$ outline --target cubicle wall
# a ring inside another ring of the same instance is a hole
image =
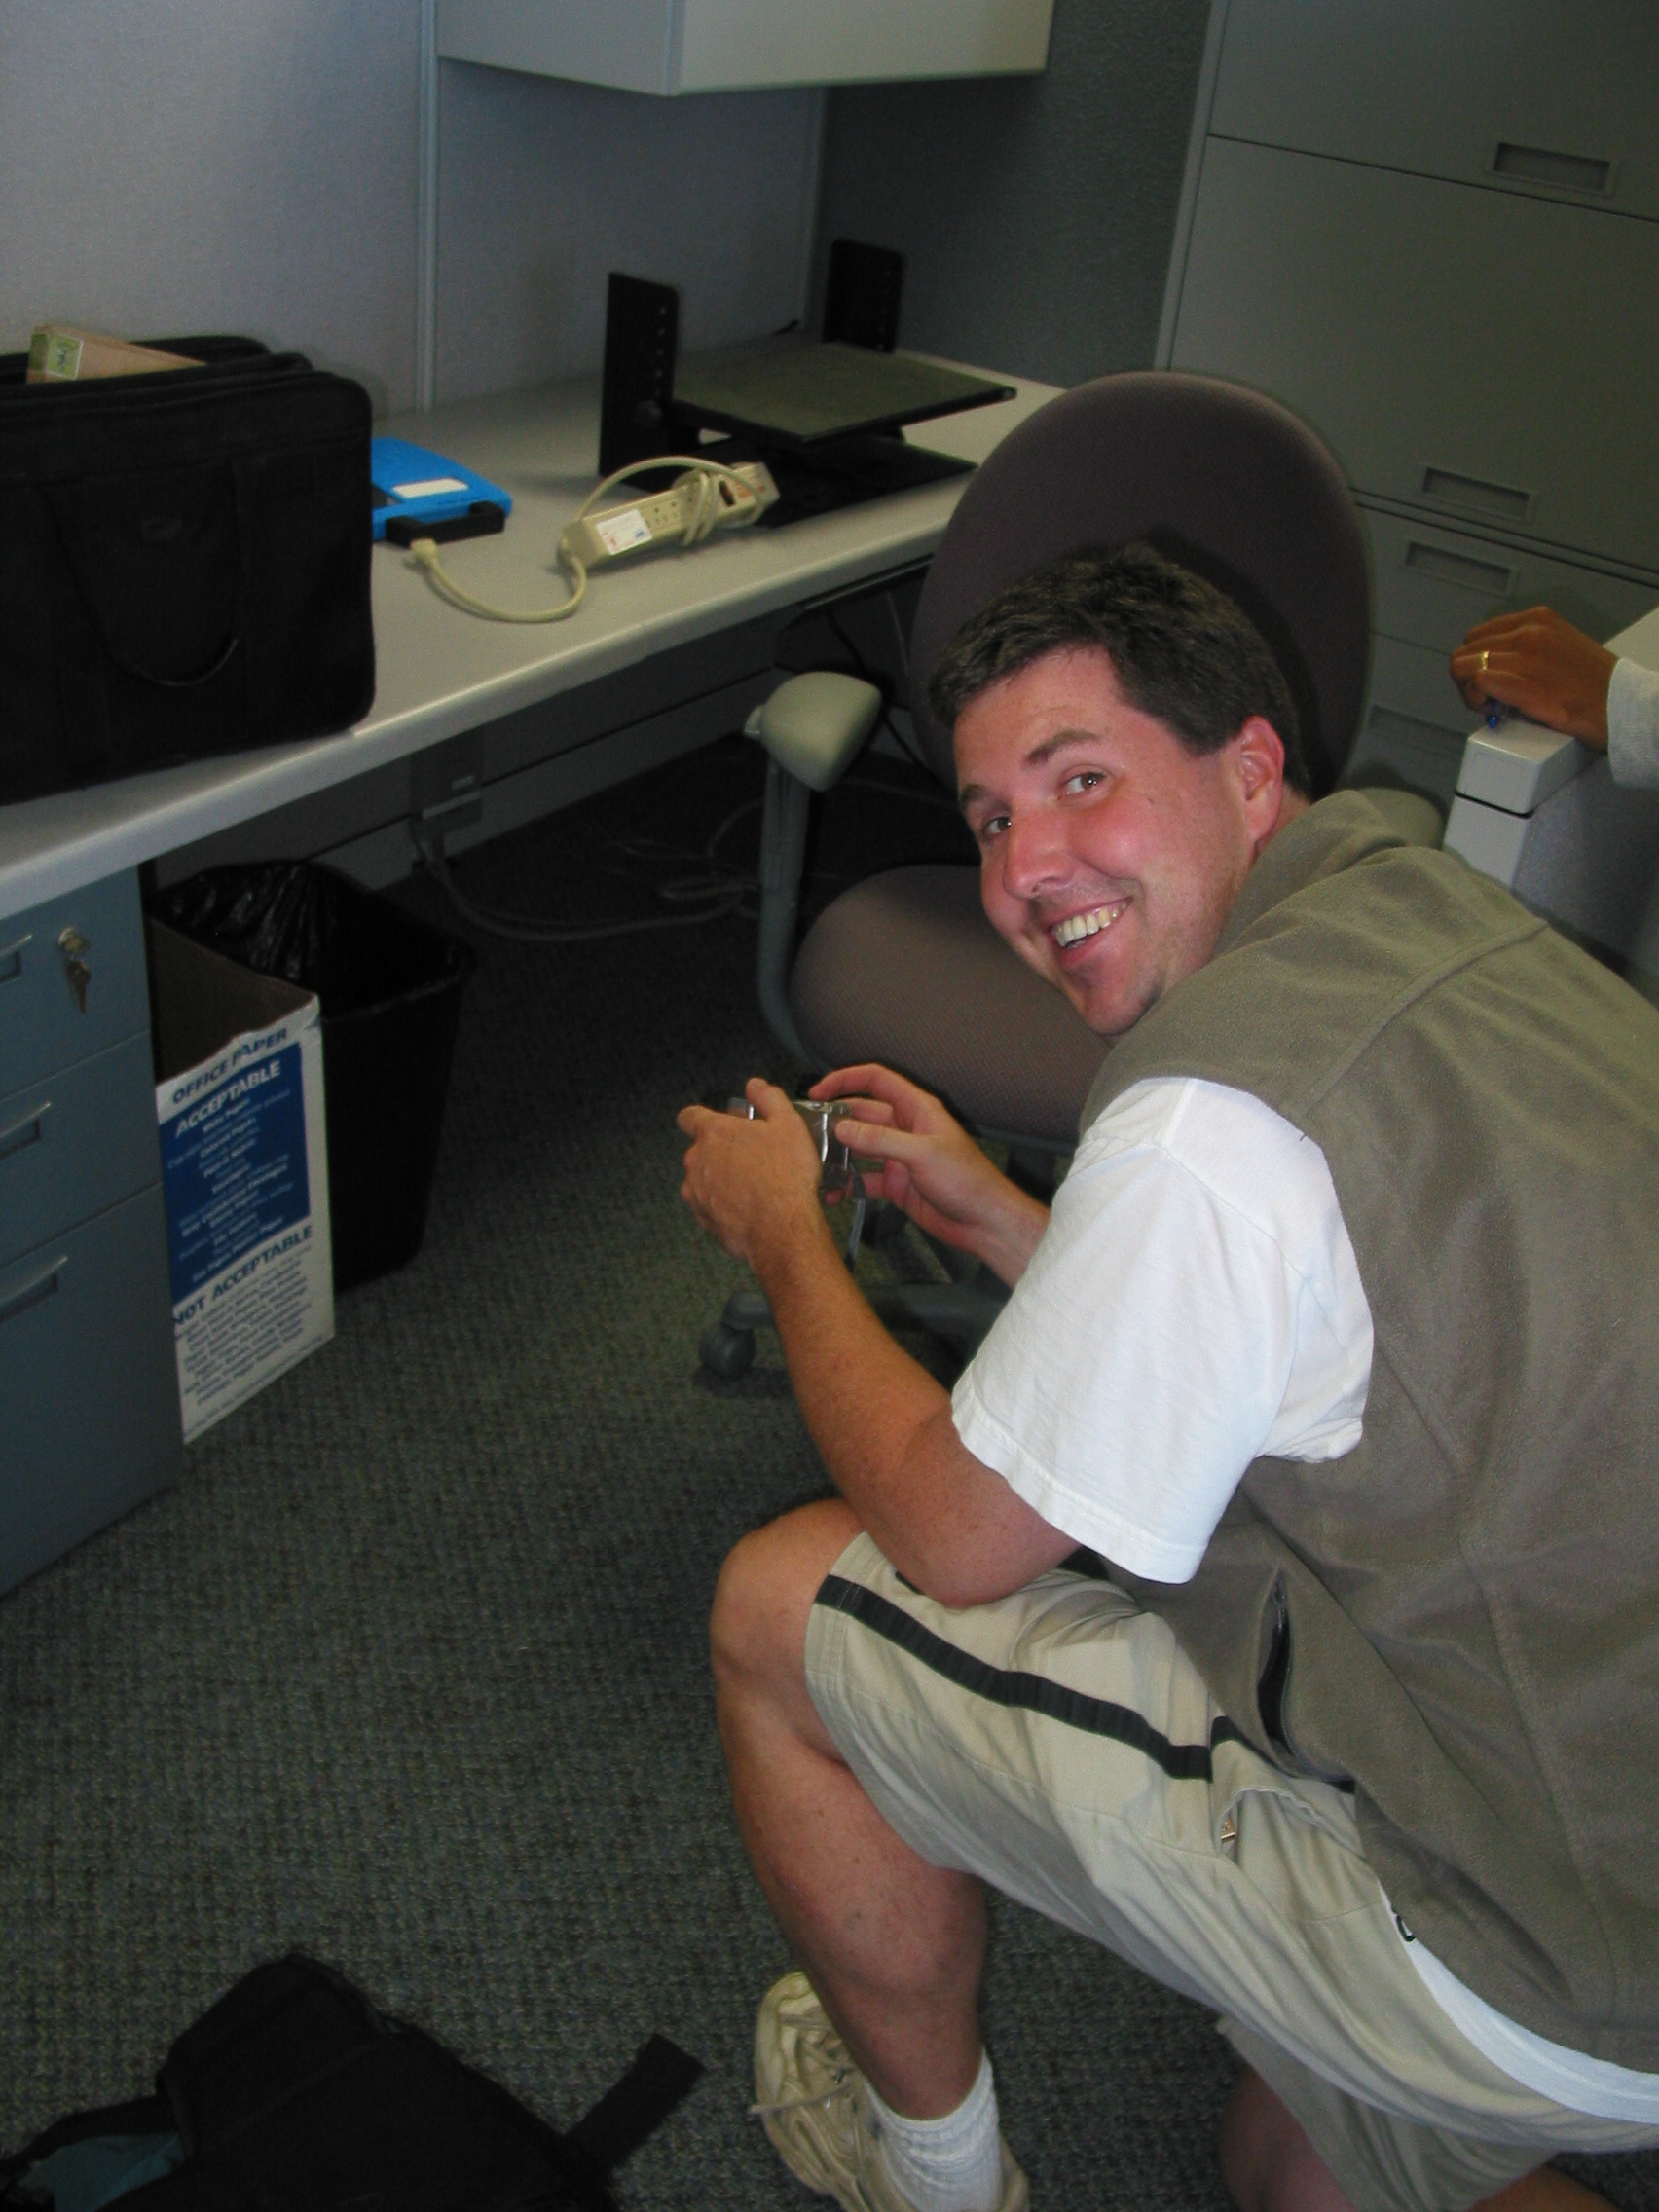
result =
[[[35,321],[49,317],[132,334],[236,329],[304,351],[367,383],[383,415],[415,403],[420,0],[98,0],[97,8],[10,7],[0,11],[0,188],[6,278],[0,350],[21,349]],[[682,285],[691,340],[711,345],[772,330],[800,313],[811,242],[821,94],[792,91],[666,102],[449,62],[439,68],[438,399],[518,387],[598,368],[606,271],[619,265]]]

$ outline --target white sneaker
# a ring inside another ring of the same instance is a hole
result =
[[[814,2193],[834,2197],[844,2212],[915,2212],[890,2178],[869,2115],[867,2087],[803,1972],[788,1974],[770,1989],[761,2003],[756,2030],[756,2103],[753,2108],[789,2169]],[[1029,2184],[1005,2142],[1000,2142],[1004,2187],[997,2212],[1029,2212]]]

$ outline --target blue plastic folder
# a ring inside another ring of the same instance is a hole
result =
[[[453,523],[470,515],[475,506],[488,505],[498,508],[503,518],[513,507],[511,495],[464,465],[401,439],[376,436],[371,443],[371,481],[373,497],[373,535],[376,541],[385,539],[387,522],[396,517],[423,524]],[[499,528],[493,519],[483,527]]]

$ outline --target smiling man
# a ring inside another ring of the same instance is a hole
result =
[[[844,1068],[822,1081],[879,1193],[1014,1285],[1009,1306],[950,1397],[884,1334],[841,1265],[818,1206],[814,1152],[782,1092],[754,1084],[755,1123],[687,1110],[686,1200],[767,1289],[801,1410],[839,1494],[746,1538],[723,1572],[713,1628],[719,1719],[745,1845],[802,1969],[767,1995],[756,2038],[760,2111],[791,2170],[854,2212],[1020,2212],[1028,2190],[1001,2134],[976,2010],[988,1882],[1212,2006],[1245,2064],[1222,2125],[1222,2170],[1242,2212],[1594,2203],[1542,2162],[1555,2151],[1659,2142],[1659,1895],[1650,1779],[1659,1768],[1659,1544],[1650,1472],[1659,1274],[1659,1016],[1454,857],[1406,848],[1357,793],[1310,804],[1289,696],[1265,644],[1228,600],[1146,549],[1071,558],[1001,596],[957,638],[934,676],[994,925],[1114,1047],[1051,1215],[999,1175],[939,1103],[885,1068]]]

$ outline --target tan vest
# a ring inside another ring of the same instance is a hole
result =
[[[1252,1092],[1319,1143],[1328,1162],[1375,1323],[1375,1355],[1360,1445],[1333,1463],[1260,1457],[1249,1466],[1192,1583],[1179,1587],[1119,1577],[1172,1625],[1225,1710],[1271,1757],[1352,1784],[1367,1856],[1398,1912],[1458,1978],[1507,2016],[1555,2042],[1629,2067],[1659,2072],[1659,1013],[1456,857],[1402,845],[1362,796],[1345,793],[1287,824],[1251,870],[1212,961],[1161,1000],[1110,1053],[1082,1119],[1146,1076],[1198,1076]]]

